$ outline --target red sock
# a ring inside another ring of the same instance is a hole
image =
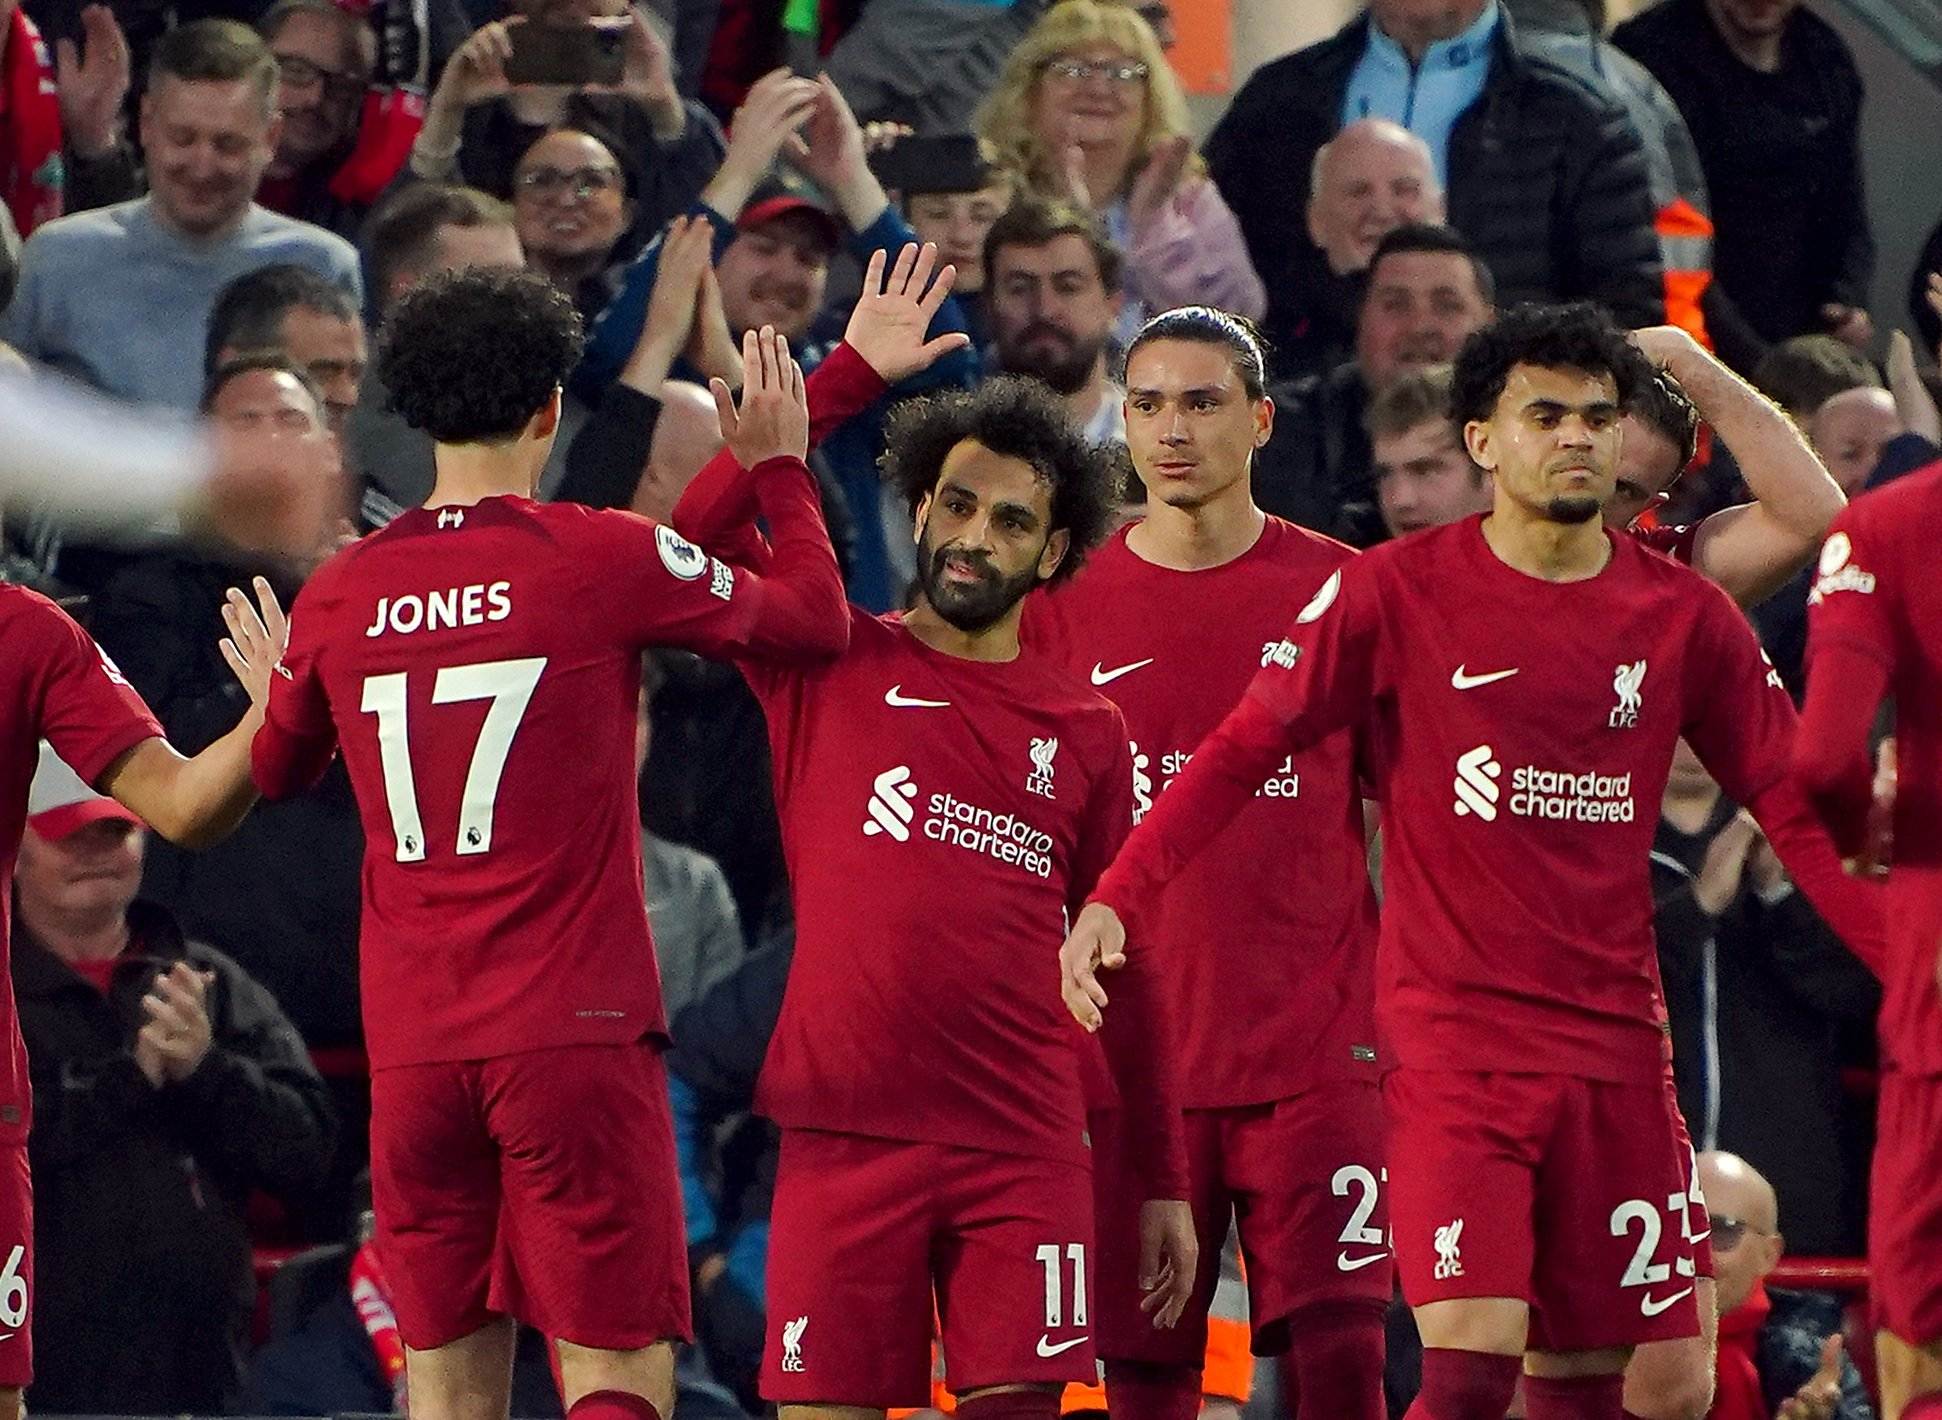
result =
[[[1404,1420],[1502,1420],[1508,1410],[1522,1367],[1521,1357],[1425,1347],[1422,1360],[1422,1387]]]
[[[1292,1413],[1300,1420],[1385,1420],[1386,1408],[1383,1387],[1385,1352],[1383,1309],[1343,1302],[1309,1308],[1290,1319],[1289,1367],[1295,1374],[1297,1400]]]
[[[1942,1420],[1942,1391],[1927,1393],[1911,1398],[1902,1410],[1902,1420]]]
[[[630,1392],[609,1389],[590,1392],[574,1403],[567,1411],[568,1420],[662,1420],[657,1408],[646,1398]]]
[[[1527,1420],[1623,1420],[1622,1398],[1623,1373],[1607,1375],[1561,1378],[1530,1376],[1525,1377],[1525,1400]]]
[[[1202,1406],[1201,1375],[1198,1369],[1139,1362],[1108,1360],[1105,1366],[1105,1384],[1109,1414],[1116,1420],[1194,1420]]]

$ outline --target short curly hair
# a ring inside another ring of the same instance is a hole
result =
[[[1560,305],[1529,303],[1517,305],[1468,338],[1455,359],[1450,412],[1459,427],[1489,419],[1515,366],[1525,365],[1613,378],[1621,411],[1630,412],[1644,383],[1651,378],[1650,362],[1602,309],[1586,301]]]
[[[412,426],[426,431],[436,442],[451,444],[502,441],[517,435],[562,386],[578,362],[584,342],[583,322],[569,297],[541,275],[523,270],[475,268],[431,274],[400,297],[380,333],[377,367],[393,408]]]
[[[1076,426],[1061,400],[1039,380],[999,375],[975,387],[906,401],[892,410],[887,421],[881,466],[885,477],[899,492],[913,515],[936,486],[947,456],[961,443],[971,439],[999,455],[1024,461],[1048,485],[1051,499],[1051,530],[1067,530],[1071,548],[1047,583],[1056,584],[1071,576],[1109,530],[1114,512],[1115,465],[1110,449],[1090,443]]]

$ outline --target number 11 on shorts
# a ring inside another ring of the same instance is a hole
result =
[[[1064,1294],[1062,1286],[1062,1261],[1069,1261],[1072,1275],[1071,1325],[1077,1327],[1087,1326],[1087,1301],[1084,1244],[1072,1243],[1064,1246],[1062,1259],[1060,1244],[1048,1243],[1037,1248],[1036,1255],[1044,1270],[1045,1292],[1045,1326],[1048,1331],[1064,1326]]]

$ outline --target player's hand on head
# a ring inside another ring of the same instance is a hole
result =
[[[1117,914],[1104,903],[1086,903],[1069,932],[1060,953],[1062,995],[1069,1011],[1087,1031],[1097,1031],[1103,1023],[1103,1009],[1110,999],[1096,977],[1099,970],[1117,970],[1125,964],[1125,930]]]
[[[267,703],[270,684],[288,644],[288,622],[275,593],[266,578],[254,577],[255,604],[238,588],[229,588],[221,612],[230,635],[222,640],[219,647],[226,663],[249,694],[252,707],[259,709]]]
[[[1179,1320],[1192,1296],[1198,1270],[1198,1240],[1190,1205],[1183,1200],[1148,1200],[1141,1205],[1139,1224],[1140,1243],[1139,1286],[1143,1294],[1140,1305],[1156,1328],[1171,1329]]]
[[[906,244],[892,261],[885,250],[873,253],[865,273],[862,292],[845,331],[844,339],[887,383],[894,384],[929,367],[945,355],[969,345],[969,336],[954,331],[929,340],[925,337],[955,281],[955,267],[948,264],[939,269],[935,244]]]
[[[1631,342],[1657,366],[1668,367],[1676,356],[1694,347],[1696,343],[1685,329],[1672,325],[1660,325],[1633,330],[1630,335]]]
[[[769,326],[745,334],[743,348],[744,381],[739,405],[721,379],[710,381],[725,441],[733,455],[745,469],[776,457],[807,457],[809,420],[802,371],[789,352],[786,338]]]

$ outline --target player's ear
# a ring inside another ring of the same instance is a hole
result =
[[[921,545],[928,516],[932,503],[932,494],[926,493],[922,497],[913,514],[913,543]]]
[[[558,431],[562,409],[562,391],[556,387],[546,405],[537,411],[529,425],[529,431],[534,439],[544,439],[552,436]]]
[[[1042,582],[1050,579],[1064,560],[1070,548],[1070,530],[1060,528],[1050,534],[1038,562],[1038,579]]]
[[[1263,397],[1255,403],[1255,418],[1256,428],[1254,444],[1257,449],[1264,447],[1272,436],[1276,412],[1274,401],[1264,393]]]
[[[1495,472],[1496,462],[1490,451],[1490,432],[1488,424],[1482,421],[1471,420],[1465,423],[1462,432],[1464,445],[1473,463],[1484,470]]]

